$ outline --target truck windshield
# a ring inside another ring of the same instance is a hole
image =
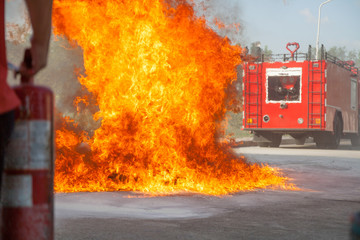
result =
[[[267,90],[268,92],[267,97],[268,95],[268,101],[299,101],[300,99],[300,76],[268,76],[268,86]]]

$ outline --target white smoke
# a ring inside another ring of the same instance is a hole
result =
[[[91,113],[96,110],[83,109],[82,114],[77,113],[76,108],[73,104],[75,97],[80,95],[88,94],[81,86],[77,79],[77,72],[84,74],[82,54],[82,50],[78,47],[70,45],[67,40],[60,37],[56,37],[52,36],[51,40],[47,66],[35,76],[35,83],[38,85],[47,86],[53,90],[55,98],[55,108],[65,116],[70,116],[76,120],[81,119],[86,123],[83,124],[85,129],[91,129],[94,124],[91,118]],[[23,59],[24,49],[30,46],[30,38],[32,31],[30,20],[27,9],[26,4],[24,0],[7,0],[5,3],[5,17],[6,29],[5,34],[6,38],[7,60],[15,65],[19,65]],[[14,79],[12,74],[8,74],[8,83],[11,85],[17,85],[20,79]]]
[[[31,26],[25,2],[22,0],[9,0],[5,2],[5,16],[6,30],[5,34],[6,40],[12,43],[17,44],[25,43],[28,40],[31,33]]]
[[[231,40],[233,44],[240,44],[243,40],[242,32],[243,30],[243,26],[241,16],[241,9],[239,1],[223,0],[189,0],[189,2],[194,4],[194,8],[198,16],[204,16],[208,22],[208,25],[220,35],[224,37],[227,36]],[[222,23],[225,27],[220,28],[214,23],[218,21]]]

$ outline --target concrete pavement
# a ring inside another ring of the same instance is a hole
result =
[[[349,219],[351,214],[360,209],[360,151],[349,146],[348,142],[344,142],[338,150],[317,150],[314,143],[303,146],[289,145],[273,148],[246,147],[233,149],[240,154],[245,154],[250,161],[269,164],[282,170],[284,175],[290,178],[302,191],[262,190],[257,190],[249,192],[241,192],[228,196],[218,197],[187,193],[161,197],[150,197],[140,193],[128,192],[85,193],[55,194],[56,214],[56,240],[69,239],[75,240],[84,239],[128,239],[162,240],[169,239],[284,239],[349,239],[350,223]]]

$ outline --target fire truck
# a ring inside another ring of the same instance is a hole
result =
[[[295,139],[296,144],[303,145],[306,139],[312,137],[318,148],[338,148],[341,138],[351,139],[352,146],[360,146],[360,72],[354,65],[353,61],[343,61],[327,53],[322,45],[319,58],[315,59],[312,55],[311,45],[307,53],[298,53],[299,43],[288,43],[286,47],[289,52],[288,54],[279,54],[268,56],[266,60],[263,55],[252,61],[248,61],[243,64],[243,129],[253,133],[253,140],[261,147],[279,147],[283,135],[287,134]]]

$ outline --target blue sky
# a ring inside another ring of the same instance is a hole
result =
[[[235,34],[229,34],[230,38],[235,42],[249,46],[251,42],[257,41],[261,42],[262,48],[266,45],[275,53],[282,53],[286,52],[285,45],[289,42],[299,42],[301,47],[300,51],[306,52],[309,44],[315,47],[316,39],[318,13],[319,5],[326,0],[218,0],[205,0],[205,5],[209,8],[204,12],[200,12],[210,19],[215,16],[221,19],[228,24],[232,22],[239,22],[242,27],[242,32]],[[334,0],[324,5],[321,10],[320,44],[323,44],[328,49],[333,46],[346,46],[347,50],[360,50],[360,0]],[[204,0],[193,0],[199,2]]]
[[[306,52],[309,44],[315,47],[317,27],[318,11],[319,5],[326,0],[188,0],[197,3],[202,2],[206,7],[206,11],[199,7],[197,9],[200,15],[205,15],[208,19],[210,23],[215,16],[227,24],[240,23],[242,32],[226,31],[222,31],[222,35],[228,35],[231,40],[235,43],[239,43],[243,46],[250,46],[250,42],[260,41],[263,48],[266,44],[274,53],[286,53],[285,45],[289,42],[299,42],[301,47],[299,51]],[[320,44],[323,44],[328,49],[333,46],[346,46],[348,50],[356,50],[360,51],[360,0],[333,0],[323,6],[321,13],[322,18],[320,32]],[[6,17],[8,22],[22,24],[25,8],[23,0],[14,0],[10,1],[6,1],[7,8]]]

